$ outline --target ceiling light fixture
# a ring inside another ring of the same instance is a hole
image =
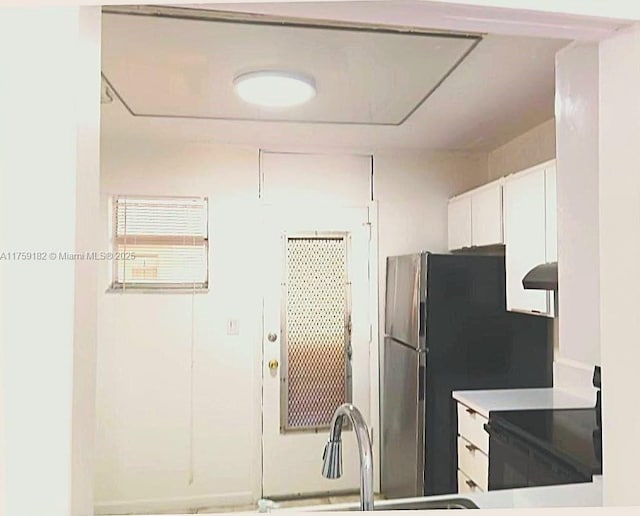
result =
[[[316,93],[315,83],[313,78],[299,73],[278,71],[256,71],[239,75],[233,81],[235,90],[239,97],[249,103],[265,107],[289,107],[302,104],[312,99]]]

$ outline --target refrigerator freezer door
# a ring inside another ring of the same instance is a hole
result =
[[[382,410],[382,444],[381,485],[384,496],[388,498],[395,498],[423,496],[424,458],[424,410],[423,379],[425,354],[386,337],[384,343],[384,366]]]
[[[386,335],[416,349],[420,347],[420,280],[422,256],[417,254],[387,258],[387,281],[391,281],[387,285],[387,293],[386,300],[388,304],[392,298],[392,304],[387,305],[385,323]]]

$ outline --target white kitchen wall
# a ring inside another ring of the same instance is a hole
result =
[[[501,146],[491,151],[488,158],[488,166],[489,180],[493,180],[555,158],[556,154],[556,143],[555,120],[552,118],[522,134]]]
[[[108,249],[108,196],[117,194],[209,196],[210,282],[208,294],[126,294],[104,293],[110,281],[108,264],[102,269],[99,317],[97,464],[95,482],[98,510],[126,510],[130,506],[160,509],[251,502],[258,488],[260,462],[255,453],[260,427],[258,404],[260,371],[259,348],[261,329],[261,299],[259,290],[260,252],[254,245],[257,225],[258,150],[199,144],[183,145],[104,140],[102,148],[102,248]],[[226,319],[239,320],[239,335],[229,336],[226,331]],[[192,345],[194,372],[190,372]]]
[[[387,152],[376,153],[374,157],[374,196],[379,202],[379,250],[381,258],[391,255],[416,252],[420,250],[447,251],[447,198],[485,183],[487,175],[487,153],[423,152]]]
[[[371,186],[372,160],[371,155],[313,154],[270,152],[261,152],[261,186],[260,191],[261,199],[267,204],[292,204],[303,206],[310,204],[337,204],[345,206],[349,205],[367,207],[371,201]]]
[[[108,249],[108,196],[114,194],[207,195],[210,203],[211,280],[209,294],[183,295],[123,294],[104,292],[109,282],[109,265],[102,266],[99,315],[97,468],[95,482],[98,509],[121,512],[137,507],[159,509],[252,502],[260,494],[260,395],[262,312],[259,286],[260,250],[253,245],[259,216],[258,150],[209,144],[175,144],[104,140],[102,147],[101,216],[103,249]],[[374,156],[374,192],[379,204],[380,293],[384,288],[384,261],[388,255],[426,250],[446,251],[448,197],[482,183],[487,178],[487,154],[426,153],[382,154]],[[193,421],[191,417],[190,349],[194,345]],[[226,320],[237,319],[241,329],[238,336],[226,335]],[[273,192],[279,203],[287,199],[281,187]],[[372,399],[378,399],[377,382],[372,382]],[[341,189],[340,196],[348,195],[348,189]],[[359,195],[358,202],[367,200],[367,196]],[[356,189],[368,188],[365,182]]]

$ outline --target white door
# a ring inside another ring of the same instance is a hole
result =
[[[321,476],[323,450],[328,436],[328,423],[337,405],[348,400],[359,408],[367,422],[371,424],[369,371],[371,330],[370,323],[370,294],[375,288],[369,282],[370,245],[369,209],[305,205],[293,207],[264,206],[264,243],[260,255],[264,280],[263,372],[263,497],[285,497],[355,490],[359,488],[359,462],[353,431],[343,431],[343,477],[329,481]]]

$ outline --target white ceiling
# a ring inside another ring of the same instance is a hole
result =
[[[451,37],[299,27],[189,20],[106,14],[103,18],[102,70],[110,83],[135,114],[243,120],[275,120],[311,122],[395,125],[402,122],[476,43],[478,38]],[[265,69],[295,71],[314,77],[318,93],[308,104],[288,109],[261,109],[241,101],[233,91],[233,78],[240,74]],[[129,39],[135,34],[135,46]]]
[[[102,106],[103,133],[107,136],[169,140],[214,141],[274,149],[318,148],[375,150],[380,149],[492,149],[553,116],[554,90],[554,57],[557,50],[567,44],[566,40],[488,34],[426,101],[400,125],[365,125],[371,123],[397,123],[423,98],[469,46],[469,40],[433,40],[423,37],[308,29],[258,26],[105,14],[103,24],[103,72],[135,114],[221,117],[226,119],[205,119],[134,116],[118,101]],[[255,112],[234,97],[230,85],[233,74],[252,68],[266,66],[290,66],[318,75],[318,103],[289,114]],[[266,118],[305,120],[301,122],[236,120],[232,118]],[[367,122],[355,124],[307,122],[311,120],[338,122]]]

